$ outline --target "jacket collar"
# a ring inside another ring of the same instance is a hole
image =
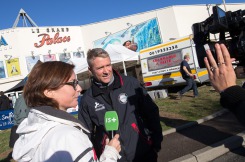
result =
[[[80,124],[81,126],[81,128],[87,132],[89,132],[86,128],[83,123],[68,113],[62,110],[56,109],[50,106],[40,106],[38,107],[34,107],[31,109],[37,110],[43,113],[51,116],[59,120],[59,122],[65,123],[70,122],[71,122],[75,124],[74,126],[76,126],[77,124],[78,128]],[[65,122],[62,122],[63,121]]]

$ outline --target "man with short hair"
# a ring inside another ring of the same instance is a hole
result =
[[[114,111],[118,114],[119,122],[119,128],[114,134],[118,133],[120,136],[120,141],[122,148],[120,155],[123,157],[117,161],[122,162],[122,161],[139,162],[157,162],[157,153],[161,148],[161,142],[163,138],[162,133],[162,129],[160,124],[159,111],[157,106],[150,97],[145,89],[136,78],[121,75],[112,69],[111,61],[107,52],[101,48],[94,48],[96,49],[89,50],[87,56],[87,61],[89,66],[89,70],[92,75],[92,85],[84,94],[79,108],[78,119],[82,121],[87,127],[90,132],[89,136],[93,142],[96,152],[100,156],[105,146],[105,138],[111,138],[111,132],[107,132],[105,129],[104,120],[105,113],[108,111]]]
[[[196,83],[194,79],[194,75],[191,73],[191,69],[188,63],[190,61],[190,57],[187,53],[185,56],[184,54],[184,60],[181,62],[180,67],[180,71],[183,79],[186,81],[187,85],[182,90],[178,92],[178,94],[180,97],[181,98],[183,94],[190,90],[192,87],[193,91],[193,95],[195,95],[192,97],[196,98],[198,96],[198,92]]]

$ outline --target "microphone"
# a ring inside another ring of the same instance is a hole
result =
[[[112,131],[112,139],[114,136],[113,131],[114,131],[118,130],[119,124],[118,116],[116,111],[107,111],[105,114],[104,119],[104,123],[106,131]]]

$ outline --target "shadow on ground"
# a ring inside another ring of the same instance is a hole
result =
[[[234,116],[234,115],[229,112],[219,117],[213,118],[215,119],[210,120],[198,125],[197,124],[193,126],[186,129],[177,129],[174,123],[176,123],[183,125],[191,122],[179,119],[170,119],[162,117],[161,120],[163,122],[168,126],[176,128],[177,132],[165,135],[162,143],[162,148],[159,154],[159,161],[163,162],[170,161],[191,153],[198,150],[214,144],[237,134],[245,130],[245,127],[240,124]],[[243,141],[243,137],[238,137],[239,142],[241,145]],[[228,148],[230,146],[225,146]]]

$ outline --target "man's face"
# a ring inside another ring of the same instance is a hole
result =
[[[187,57],[186,60],[188,63],[190,59],[190,57]]]
[[[105,84],[109,83],[112,78],[113,73],[112,68],[111,61],[109,57],[104,58],[100,57],[96,57],[92,62],[91,68],[90,66],[89,69],[97,81],[102,82],[100,83],[105,83]]]

